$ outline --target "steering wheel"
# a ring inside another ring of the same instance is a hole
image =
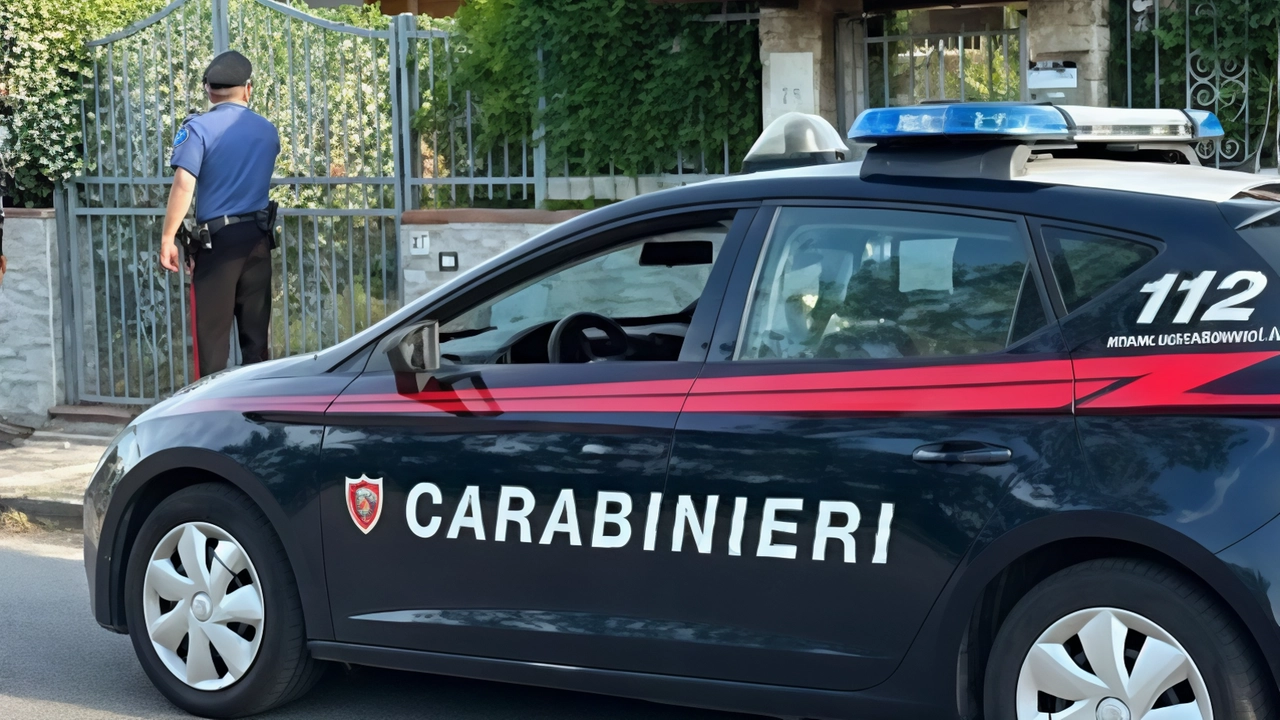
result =
[[[629,337],[621,325],[606,316],[589,312],[580,312],[569,315],[558,322],[553,328],[547,344],[549,363],[566,363],[619,360],[626,356],[630,346]],[[607,335],[607,347],[611,352],[599,356],[593,351],[591,343],[583,331],[589,329],[599,329]],[[577,340],[576,345],[567,341],[574,336]]]

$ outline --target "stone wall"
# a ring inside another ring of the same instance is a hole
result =
[[[793,7],[761,7],[759,20],[760,56],[762,67],[762,115],[765,124],[786,111],[799,109],[821,115],[833,124],[837,124],[836,16],[858,17],[862,11],[862,0],[797,0]],[[781,100],[786,93],[784,89],[773,87],[773,54],[806,53],[812,55],[812,109],[790,107]]]
[[[1108,103],[1107,66],[1111,50],[1108,0],[1028,0],[1028,42],[1032,61],[1071,61],[1077,64],[1078,91],[1077,103],[1105,107]]]
[[[62,322],[56,226],[53,210],[10,209],[5,210],[4,237],[4,252],[8,261],[8,271],[0,285],[0,417],[25,425],[38,426],[46,420],[49,408],[62,403],[65,396],[62,355]]]
[[[408,211],[402,216],[401,237],[402,277],[405,301],[409,302],[447,282],[461,273],[577,215],[577,211],[477,210],[438,210]],[[458,267],[457,271],[442,271],[439,266],[441,253],[457,253]],[[429,240],[426,254],[414,254],[412,243],[413,235],[427,232]]]

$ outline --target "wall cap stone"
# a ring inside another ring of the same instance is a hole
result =
[[[55,219],[55,209],[43,208],[28,208],[6,207],[3,212],[6,219]]]
[[[524,209],[501,209],[463,208],[459,209],[407,210],[402,214],[401,223],[405,225],[465,224],[484,223],[511,224],[555,224],[562,223],[586,212],[582,210],[551,211]]]

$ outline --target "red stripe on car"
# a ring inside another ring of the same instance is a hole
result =
[[[1210,383],[1280,355],[1280,351],[1180,354],[1080,359],[1074,363],[1079,382],[1076,390],[1077,410],[1082,413],[1105,411],[1145,409],[1198,409],[1236,407],[1280,406],[1280,394],[1240,394],[1216,393],[1198,390]],[[1086,381],[1110,382],[1113,388],[1100,394]]]
[[[329,396],[237,397],[197,399],[176,406],[166,415],[207,411],[282,412],[377,415],[420,414],[436,415],[524,413],[815,413],[838,414],[875,413],[1048,412],[1074,409],[1083,414],[1179,409],[1192,412],[1239,407],[1280,407],[1280,394],[1228,394],[1198,390],[1214,381],[1278,356],[1280,351],[1157,355],[1081,359],[1074,362],[1064,360],[963,364],[888,369],[728,377],[495,388],[436,389],[411,394],[375,393]]]

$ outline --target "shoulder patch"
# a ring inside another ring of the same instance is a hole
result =
[[[177,132],[174,137],[173,143],[173,147],[178,147],[189,138],[189,129],[184,125]]]

